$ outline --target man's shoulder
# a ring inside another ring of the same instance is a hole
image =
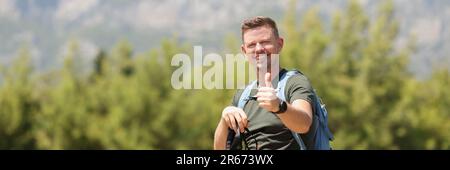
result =
[[[292,76],[291,77],[287,82],[287,86],[302,86],[306,88],[311,88],[311,84],[307,76],[301,72],[299,70],[299,74],[296,74]]]
[[[313,99],[312,94],[313,96],[313,88],[307,76],[300,72],[300,74],[296,74],[289,78],[287,82],[286,81],[285,94],[287,96],[287,100],[291,102],[297,99],[302,99],[312,103]]]
[[[235,106],[237,106],[238,101],[244,90],[244,89],[246,86],[245,87],[236,89],[234,94],[233,97],[232,104]]]
[[[236,90],[234,94],[234,98],[239,98],[242,94],[244,90],[245,89],[240,88],[236,89]]]

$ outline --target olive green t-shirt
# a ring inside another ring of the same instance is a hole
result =
[[[282,150],[285,149],[299,149],[299,145],[295,140],[291,132],[281,121],[277,115],[262,108],[258,104],[257,100],[249,100],[243,109],[249,119],[248,127],[250,134],[246,135],[245,139],[248,145],[249,149],[253,150],[257,148],[262,150],[267,149],[273,150],[278,149]],[[289,78],[286,84],[285,90],[286,102],[291,103],[295,100],[302,99],[307,101],[312,105],[314,97],[313,90],[307,77],[302,74],[298,74]],[[308,133],[300,135],[308,149],[313,141],[311,130]],[[231,105],[237,106],[240,97],[244,89],[239,89],[235,94]],[[280,75],[284,74],[287,70],[281,68],[279,75],[272,80],[274,80],[278,80]],[[257,94],[257,89],[252,89],[250,95],[253,96]],[[277,84],[273,81],[272,82],[272,87],[276,88]]]

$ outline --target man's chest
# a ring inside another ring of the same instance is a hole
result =
[[[264,109],[260,107],[258,101],[254,100],[249,100],[245,106],[244,107],[244,111],[247,115],[248,121],[249,119],[248,127],[250,131],[255,131],[274,130],[280,130],[285,129],[285,127],[278,116],[275,114]],[[257,93],[251,93],[252,97],[253,96]]]

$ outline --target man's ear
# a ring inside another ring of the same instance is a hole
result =
[[[246,54],[246,51],[243,43],[241,46],[241,52],[244,54]]]
[[[278,38],[279,52],[281,52],[281,48],[282,50],[284,44],[284,40],[283,37],[280,37]]]

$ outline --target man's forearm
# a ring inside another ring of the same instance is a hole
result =
[[[218,125],[215,132],[214,139],[214,150],[225,150],[226,148],[226,141],[228,133],[228,129],[224,121],[222,120],[221,120]]]
[[[312,123],[312,114],[309,115],[307,112],[302,109],[296,108],[298,107],[291,104],[287,104],[287,108],[286,112],[281,114],[277,114],[278,116],[286,127],[287,127],[291,130],[298,133],[305,133],[309,131],[309,128]],[[299,104],[295,103],[293,104],[297,105]]]

